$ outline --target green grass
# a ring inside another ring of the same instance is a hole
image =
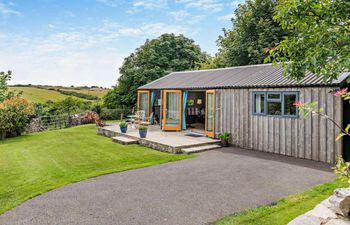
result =
[[[26,99],[31,102],[36,103],[43,103],[49,100],[54,101],[58,101],[68,97],[56,91],[33,87],[10,87],[10,90],[13,90],[18,92],[22,91],[22,97]]]
[[[22,95],[22,96],[29,101],[35,103],[44,103],[49,100],[54,101],[59,101],[69,96],[62,94],[59,92],[55,90],[48,90],[49,86],[44,88],[41,88],[33,86],[29,87],[17,86],[12,86],[11,85],[10,90],[24,93]],[[101,98],[109,91],[106,89],[80,89],[76,88],[60,87],[54,87],[54,86],[51,88],[59,88],[66,91],[74,91],[74,92],[87,94],[95,96]],[[88,101],[88,100],[80,98],[79,99],[81,100]]]
[[[285,225],[293,219],[302,214],[312,209],[323,200],[330,196],[336,188],[347,186],[336,178],[332,182],[316,186],[308,191],[287,197],[280,200],[274,205],[269,206],[265,206],[254,209],[252,209],[228,216],[216,222],[215,225],[281,225]]]
[[[160,152],[136,145],[120,145],[113,142],[108,138],[96,135],[96,129],[95,125],[86,125],[67,129],[50,131],[28,135],[0,141],[0,214],[33,197],[53,189],[70,183],[105,174],[149,166],[188,158],[192,157],[187,155],[177,155]]]

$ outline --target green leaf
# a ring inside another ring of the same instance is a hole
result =
[[[337,141],[341,139],[341,138],[347,134],[344,133],[339,133],[336,138]]]

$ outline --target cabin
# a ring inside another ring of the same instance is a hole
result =
[[[179,131],[195,132],[213,138],[218,138],[218,135],[227,132],[231,133],[230,144],[242,148],[278,154],[330,163],[334,163],[338,156],[343,156],[349,160],[350,155],[343,146],[349,146],[349,140],[336,141],[336,137],[340,130],[332,122],[317,116],[304,118],[294,104],[295,101],[310,102],[318,101],[318,108],[323,108],[325,113],[336,122],[344,125],[350,122],[350,110],[349,103],[334,95],[335,91],[342,87],[346,86],[346,79],[350,73],[342,74],[339,79],[330,83],[324,83],[323,78],[310,73],[306,74],[305,78],[300,81],[291,80],[282,75],[284,69],[268,64],[262,64],[219,69],[194,71],[174,72],[138,88],[138,109],[144,112],[146,117],[151,117],[151,122],[159,125],[164,132]]]

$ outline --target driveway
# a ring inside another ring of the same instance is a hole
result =
[[[323,183],[331,180],[335,176],[329,171],[330,165],[271,154],[233,148],[226,148],[198,154],[197,158],[144,168],[102,176],[62,187],[32,199],[0,216],[0,224],[10,225],[14,224],[29,225],[53,224],[110,225],[193,225],[208,224],[226,215],[246,209],[272,203],[285,196],[305,190],[317,184]]]

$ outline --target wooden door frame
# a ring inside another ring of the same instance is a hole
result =
[[[215,90],[206,90],[205,95],[206,100],[205,115],[205,132],[206,136],[213,138],[215,138],[215,134],[216,116],[216,95]],[[209,132],[207,129],[208,123],[207,125],[208,117],[208,94],[213,94],[213,130]]]
[[[182,129],[182,119],[183,101],[182,90],[163,90],[163,105],[162,110],[163,108],[163,121],[162,130],[169,131],[181,131]],[[167,93],[179,93],[180,95],[180,122],[178,126],[172,126],[170,127],[166,125],[166,113],[167,97]]]
[[[137,99],[137,110],[140,111],[140,104],[141,104],[140,100],[140,96],[143,92],[144,93],[148,94],[148,109],[147,116],[145,117],[149,118],[150,114],[151,101],[150,96],[151,98],[150,93],[150,91],[148,90],[138,90],[137,95],[138,96]]]

